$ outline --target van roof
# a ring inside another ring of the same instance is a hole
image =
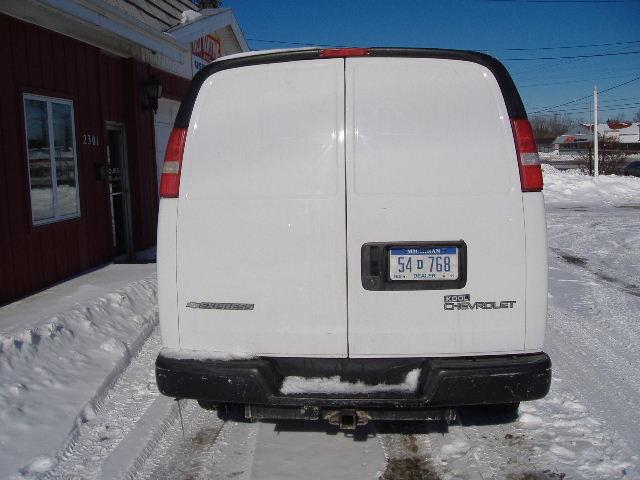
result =
[[[308,47],[304,48],[264,50],[260,51],[246,52],[222,57],[207,65],[194,76],[187,93],[181,105],[173,127],[177,128],[188,128],[192,110],[201,87],[205,80],[217,72],[227,69],[253,65],[294,61],[319,59],[324,48],[318,47]],[[500,61],[489,55],[475,51],[440,49],[412,48],[397,48],[376,47],[367,49],[369,57],[434,58],[473,62],[482,65],[491,71],[499,84],[510,118],[527,118],[526,112],[520,96],[512,79],[505,67]]]
[[[231,59],[250,57],[258,55],[271,54],[275,53],[292,52],[314,50],[318,50],[324,48],[320,46],[315,47],[293,48],[270,49],[242,52],[237,53],[223,56],[218,58],[210,63],[214,63],[224,61]]]

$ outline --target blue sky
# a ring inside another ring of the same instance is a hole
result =
[[[452,0],[448,1],[282,0],[269,1],[223,0],[222,5],[233,9],[252,49],[257,50],[274,48],[295,47],[295,43],[320,45],[433,47],[466,49],[484,51],[502,60],[513,76],[530,115],[535,111],[570,113],[580,119],[589,119],[589,98],[559,108],[554,106],[591,94],[594,82],[603,90],[640,76],[640,53],[591,58],[519,61],[513,58],[557,57],[611,53],[640,52],[640,0]],[[602,117],[624,114],[630,119],[640,108],[640,80],[601,94]],[[603,46],[580,48],[542,49],[538,47],[563,47],[595,44]],[[533,49],[522,51],[507,51],[516,48]]]

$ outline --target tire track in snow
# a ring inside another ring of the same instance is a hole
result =
[[[139,352],[131,361],[128,367],[119,375],[117,380],[107,391],[97,409],[85,409],[83,422],[79,424],[76,439],[59,454],[58,463],[46,478],[98,478],[102,463],[129,432],[151,404],[159,395],[155,382],[154,362],[160,347],[160,336],[157,327],[142,346]]]
[[[590,273],[599,279],[624,293],[638,297],[640,297],[640,287],[634,283],[629,283],[622,279],[608,274],[593,268],[589,264],[587,259],[577,256],[558,248],[551,248],[550,250],[557,254],[561,258],[569,264]]]
[[[179,419],[172,424],[144,464],[129,478],[144,479],[192,480],[200,478],[218,478],[209,468],[215,456],[215,449],[218,441],[218,437],[222,435],[223,423],[212,412],[201,409],[195,401],[182,401],[182,420]]]
[[[590,333],[575,325],[575,321],[566,321],[572,317],[565,312],[552,308],[550,312],[550,322],[548,338],[548,351],[554,360],[554,369],[557,375],[570,384],[575,395],[603,424],[613,430],[611,436],[618,435],[625,441],[616,448],[622,451],[617,455],[623,459],[627,450],[626,458],[637,464],[639,458],[631,452],[640,452],[640,425],[634,413],[638,395],[638,386],[633,384],[633,378],[637,376],[637,368],[630,364],[613,360],[616,356],[606,343],[598,340],[595,332]]]
[[[599,275],[581,266],[565,262],[552,255],[550,259],[552,296],[549,309],[546,340],[548,352],[554,362],[554,372],[571,383],[581,401],[595,413],[599,420],[612,427],[628,444],[631,452],[640,452],[640,423],[634,414],[640,393],[640,376],[637,368],[639,351],[637,340],[640,336],[640,324],[634,318],[640,320],[640,300],[628,291],[601,279]],[[583,288],[575,289],[568,295],[562,291],[564,284],[579,282]],[[556,285],[558,292],[553,291]]]
[[[432,436],[433,456],[435,463],[441,465],[444,479],[486,480],[491,479],[526,480],[562,480],[565,476],[562,463],[554,459],[539,459],[541,452],[536,444],[535,432],[528,432],[525,425],[517,421],[513,415],[501,415],[484,412],[479,408],[465,408],[455,425],[450,426],[448,431],[442,435]]]
[[[415,423],[394,423],[386,425],[382,423],[376,424],[379,441],[384,450],[387,464],[381,476],[381,480],[413,479],[418,480],[443,480],[442,469],[435,467],[429,433],[418,433],[437,429],[443,423],[439,422],[417,422]],[[397,433],[392,433],[395,429]]]
[[[174,422],[141,468],[131,477],[137,480],[148,479],[184,480],[233,478],[240,480],[247,480],[251,478],[251,468],[255,446],[257,424],[226,422],[219,420],[214,412],[201,409],[197,403],[192,401],[184,401],[182,411],[182,423],[178,421]]]
[[[322,421],[279,421],[274,423],[266,422],[259,423],[251,476],[252,480],[297,480],[303,478],[312,478],[316,480],[333,480],[337,478],[376,479],[380,471],[384,469],[385,457],[381,447],[370,427],[364,427],[355,431],[339,431],[338,428]]]

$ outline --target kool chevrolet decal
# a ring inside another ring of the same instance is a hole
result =
[[[471,302],[470,294],[460,294],[456,295],[444,295],[444,310],[468,310],[491,309],[489,310],[498,309],[509,309],[513,308],[517,301],[513,300],[493,301],[479,301]]]

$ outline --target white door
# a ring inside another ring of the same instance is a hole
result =
[[[178,214],[177,261],[179,326],[181,348],[188,349],[230,352],[247,352],[268,356],[304,356],[343,357],[347,355],[344,130],[344,61],[340,58],[248,66],[218,72],[204,83],[196,100],[188,131],[182,168]]]
[[[161,97],[158,101],[158,109],[154,116],[155,132],[155,141],[157,173],[158,185],[161,175],[163,162],[169,136],[174,124],[175,119],[177,115],[180,104],[179,102]]]
[[[521,351],[524,345],[525,321],[525,251],[522,197],[513,138],[508,115],[498,84],[488,69],[475,63],[437,59],[385,58],[346,58],[346,161],[349,357],[396,356],[428,356]],[[373,267],[384,276],[388,275],[384,245],[463,241],[467,251],[466,287],[435,290],[408,290],[398,281],[388,290],[370,290],[363,287],[363,245],[380,242],[383,256]],[[470,305],[480,301],[479,308],[445,310],[444,295],[465,294],[470,296]],[[493,310],[494,305],[507,307]]]

